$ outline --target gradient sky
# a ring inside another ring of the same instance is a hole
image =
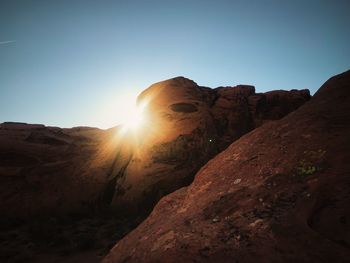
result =
[[[120,1],[61,1],[0,0],[0,121],[17,121],[67,127],[83,125],[107,128],[119,122],[125,114],[122,104],[154,82],[177,76],[185,76],[204,86],[215,87],[223,85],[250,84],[255,85],[257,91],[262,92],[274,89],[296,89],[309,88],[313,94],[323,82],[331,76],[350,68],[350,1],[308,1],[290,0],[222,1],[218,0],[198,1],[185,0],[137,1],[132,0]]]

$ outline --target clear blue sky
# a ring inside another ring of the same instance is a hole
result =
[[[180,75],[192,79],[201,85],[212,87],[223,85],[250,84],[255,85],[258,92],[279,89],[309,88],[312,93],[329,77],[350,68],[350,1],[264,0],[249,1],[177,0],[74,1],[52,0],[36,1],[0,0],[0,121],[17,121],[67,127],[85,125],[106,128],[120,121],[119,115],[124,114],[120,106],[125,97],[136,94],[155,82]]]

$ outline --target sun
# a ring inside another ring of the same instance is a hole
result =
[[[123,133],[130,131],[131,131],[135,132],[140,130],[145,124],[147,120],[147,115],[146,117],[145,109],[147,104],[144,102],[137,105],[136,106],[136,102],[133,106],[126,108],[124,114],[125,118],[123,122],[121,124]]]
[[[117,96],[109,98],[111,99],[105,107],[105,112],[108,112],[103,115],[110,127],[117,127],[116,132],[116,136],[123,135],[130,135],[140,137],[149,127],[150,119],[150,108],[149,110],[150,98],[142,98],[142,101],[139,97],[139,93],[133,92],[126,92],[124,93],[119,93]]]

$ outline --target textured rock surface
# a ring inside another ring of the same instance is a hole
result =
[[[350,139],[350,71],[332,78],[323,85],[313,98],[299,109],[280,120],[268,123],[244,136],[205,165],[197,174],[193,183],[161,199],[147,219],[114,247],[103,262],[252,262],[289,262],[347,262],[350,257],[350,211],[349,207],[350,199]],[[262,99],[253,94],[248,100],[251,105],[258,105],[260,100],[276,102],[276,93],[269,93]],[[266,114],[273,117],[280,116],[278,110]],[[221,101],[220,105],[226,105],[226,101]]]

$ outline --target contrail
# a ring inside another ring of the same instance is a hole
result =
[[[15,40],[10,40],[8,41],[0,41],[0,45],[4,44],[8,44],[16,42]]]

